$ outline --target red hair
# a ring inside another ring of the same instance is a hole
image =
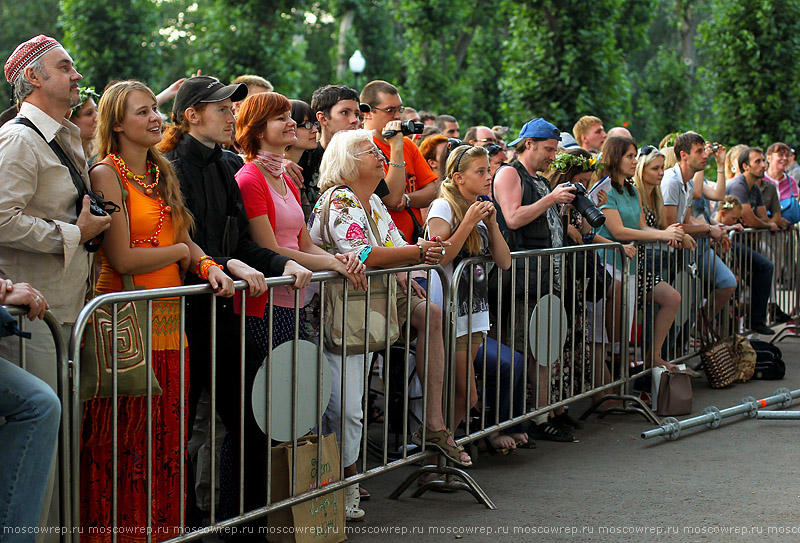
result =
[[[252,161],[257,155],[259,149],[258,136],[262,134],[269,118],[275,115],[291,110],[291,102],[284,96],[274,91],[249,95],[242,103],[239,110],[236,123],[236,140],[242,151],[247,161]]]
[[[441,134],[435,134],[428,137],[420,144],[419,149],[422,155],[429,160],[437,160],[436,153],[436,148],[442,143],[449,142],[448,137]]]

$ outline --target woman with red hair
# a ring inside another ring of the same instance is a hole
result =
[[[246,163],[235,176],[241,192],[253,239],[260,245],[292,259],[312,271],[333,270],[347,276],[356,288],[366,288],[365,267],[355,253],[332,255],[313,243],[307,230],[298,188],[286,173],[283,163],[286,148],[295,144],[297,123],[292,117],[290,100],[278,93],[268,92],[251,95],[241,104],[237,120],[237,139]],[[273,347],[294,338],[295,296],[284,289],[273,289]],[[265,357],[268,351],[269,323],[265,312],[268,294],[248,303],[246,321]],[[304,312],[300,311],[300,338],[304,338]],[[299,295],[300,306],[305,305],[304,294],[302,290]]]

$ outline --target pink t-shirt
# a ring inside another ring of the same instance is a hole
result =
[[[783,177],[779,182],[771,178],[766,174],[764,175],[764,179],[774,184],[778,188],[780,201],[790,197],[794,197],[797,198],[799,192],[797,182],[790,176],[784,173]]]
[[[267,198],[271,201],[274,208],[274,220],[270,221],[278,245],[290,249],[299,250],[299,238],[305,222],[302,208],[294,192],[290,188],[286,176],[283,177],[285,194],[281,195],[271,186],[253,163],[248,163],[235,175],[239,185],[246,213],[249,219],[265,215],[270,216]],[[294,307],[294,294],[288,292],[285,286],[269,290],[276,306]],[[300,304],[304,304],[304,290],[300,290],[299,295]],[[248,309],[252,303],[248,299]]]

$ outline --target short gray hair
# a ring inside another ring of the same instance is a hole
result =
[[[325,150],[320,166],[320,173],[318,181],[319,188],[323,192],[334,186],[345,184],[349,181],[355,181],[358,176],[358,159],[355,155],[359,150],[360,145],[366,142],[373,144],[373,131],[364,129],[357,130],[343,130],[336,133],[332,138]]]
[[[20,104],[37,88],[27,79],[25,72],[28,68],[32,68],[34,72],[42,76],[43,79],[49,79],[49,76],[45,73],[44,64],[41,57],[40,57],[22,69],[13,86],[14,92],[14,96],[16,103]]]

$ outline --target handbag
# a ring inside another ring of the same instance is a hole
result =
[[[692,410],[693,395],[691,381],[691,374],[682,370],[670,370],[661,372],[658,397],[657,402],[656,411],[659,416],[673,416],[689,414]]]
[[[701,308],[701,322],[705,331],[700,334],[701,347],[699,353],[709,384],[710,388],[722,388],[733,384],[737,377],[737,370],[732,349],[730,343],[723,341],[711,325],[704,308]]]
[[[143,339],[147,324],[147,301],[130,301],[117,305],[117,335],[113,335],[113,304],[98,307],[87,325],[80,357],[80,394],[82,400],[111,397],[113,393],[113,356],[115,347],[117,354],[117,391],[119,396],[141,396],[147,394],[147,378],[146,347]],[[125,291],[143,290],[145,287],[136,287],[132,275],[124,274],[122,278]],[[160,395],[162,391],[151,367],[152,395]],[[122,209],[128,221],[127,207],[123,204],[127,198],[127,193],[117,175],[122,193],[123,205]]]
[[[794,197],[789,197],[780,201],[781,209],[781,217],[793,224],[800,222],[800,202]]]
[[[754,375],[756,364],[756,351],[745,336],[735,335],[725,340],[726,342],[730,344],[737,370],[736,381],[744,383],[751,379]]]
[[[413,225],[412,240],[408,240],[409,243],[412,244],[416,243],[418,239],[425,239],[425,230],[418,220],[415,215],[410,208],[405,209],[411,217]]]
[[[324,344],[327,351],[336,354],[342,354],[345,350],[352,354],[380,351],[394,343],[400,337],[400,329],[397,311],[397,286],[395,276],[391,274],[370,280],[369,299],[369,307],[367,307],[367,292],[357,291],[345,280],[326,285],[324,307],[324,313],[326,325],[324,332]],[[330,229],[330,200],[335,188],[329,190],[321,207],[321,222],[320,231],[324,243],[336,247]],[[367,214],[368,223],[374,239],[380,239],[377,227],[371,217]],[[367,330],[367,310],[369,308],[369,329]],[[347,303],[345,308],[344,297],[346,291]],[[389,304],[389,310],[387,316],[387,299]]]

